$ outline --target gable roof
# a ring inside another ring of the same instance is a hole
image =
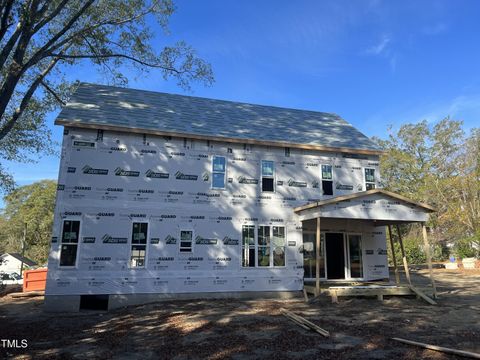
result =
[[[427,204],[415,201],[401,195],[382,189],[373,189],[367,191],[359,192],[348,195],[339,196],[335,197],[325,200],[314,202],[295,208],[294,211],[295,213],[299,213],[303,211],[330,204],[338,203],[343,201],[365,197],[375,194],[382,194],[392,198],[397,199],[415,206],[420,208],[428,213],[436,212],[435,208]]]
[[[19,253],[6,253],[0,256],[1,258],[5,257],[9,255],[14,258],[18,260],[18,261],[22,261],[23,258],[23,263],[28,266],[36,266],[37,264],[36,262],[28,258],[24,257]]]
[[[55,124],[59,125],[154,134],[243,143],[250,143],[277,146],[379,155],[383,152],[376,144],[350,124],[335,114],[252,104],[155,92],[85,83],[81,83],[57,117]]]

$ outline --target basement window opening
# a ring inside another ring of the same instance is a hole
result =
[[[103,295],[81,295],[80,300],[80,310],[94,310],[107,311],[108,307],[109,295],[105,295],[101,294]]]

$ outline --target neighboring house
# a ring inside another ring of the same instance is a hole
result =
[[[0,256],[0,273],[12,273],[14,272],[21,275],[21,265],[23,259],[23,271],[31,268],[37,266],[37,263],[32,260],[25,257],[18,253],[6,253]]]
[[[381,150],[368,138],[338,116],[333,114],[232,102],[88,84],[81,84],[57,118],[56,124],[64,126],[64,134],[46,292],[46,307],[56,310],[78,310],[82,301],[92,300],[92,294],[109,302],[109,307],[148,301],[174,295],[178,297],[211,293],[240,296],[246,292],[294,292],[302,289],[305,281],[319,279],[323,281],[348,280],[368,281],[388,278],[385,225],[395,222],[425,222],[431,207],[379,189],[379,157]]]

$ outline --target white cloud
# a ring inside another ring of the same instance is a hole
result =
[[[379,55],[383,53],[386,49],[388,45],[391,41],[390,37],[386,35],[383,35],[382,39],[376,44],[370,47],[365,50],[365,54],[372,55]]]
[[[422,33],[426,35],[431,35],[431,36],[440,34],[445,32],[449,29],[448,28],[447,24],[446,24],[442,22],[432,25],[426,26],[422,29]]]

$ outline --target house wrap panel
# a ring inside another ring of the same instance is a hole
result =
[[[378,158],[370,156],[354,159],[341,154],[307,150],[291,149],[290,156],[286,156],[284,148],[223,143],[104,131],[101,135],[95,130],[67,128],[64,137],[46,295],[82,294],[167,293],[231,291],[267,291],[300,290],[303,286],[302,223],[291,209],[305,203],[326,198],[321,193],[320,164],[334,163],[334,196],[358,191],[364,180],[360,177],[364,167],[374,167],[378,174]],[[285,267],[245,268],[241,266],[241,238],[243,225],[286,226]],[[76,267],[71,268],[59,267],[62,223],[65,219],[81,221]],[[129,267],[132,224],[137,221],[149,223],[145,269]],[[212,160],[213,155],[226,157],[226,190],[211,190]],[[261,192],[261,177],[260,168],[262,159],[275,161],[274,193]],[[180,230],[193,230],[193,253],[180,253],[179,248]],[[385,246],[384,233],[372,235],[371,246],[374,250]],[[369,278],[386,277],[384,271],[368,270]],[[365,256],[365,267],[374,266],[381,261]],[[336,187],[351,183],[351,189]]]

